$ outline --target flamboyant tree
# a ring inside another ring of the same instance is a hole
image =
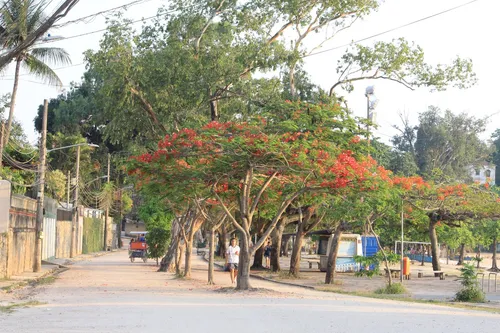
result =
[[[135,175],[138,186],[153,186],[166,197],[175,196],[175,200],[195,200],[209,196],[221,207],[240,236],[240,265],[237,288],[249,289],[250,259],[269,236],[290,205],[305,194],[332,195],[346,191],[365,190],[383,167],[378,169],[374,160],[365,157],[366,144],[357,137],[358,123],[337,105],[313,105],[302,103],[286,103],[252,122],[240,123],[223,123],[213,122],[197,130],[185,129],[167,136],[159,142],[157,151],[134,158],[129,169],[130,175]],[[255,244],[252,243],[251,230],[257,210],[271,221]]]
[[[453,227],[460,227],[462,222],[474,221],[495,218],[500,216],[500,207],[498,203],[500,200],[497,194],[490,190],[488,184],[481,185],[477,184],[469,185],[462,184],[444,185],[431,185],[424,193],[407,195],[407,201],[416,208],[427,215],[429,236],[431,243],[433,269],[438,272],[440,269],[437,227],[443,224]]]

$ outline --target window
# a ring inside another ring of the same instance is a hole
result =
[[[475,169],[475,174],[476,176],[480,176],[480,169]]]
[[[486,170],[485,175],[488,179],[489,178],[491,177],[491,170]]]

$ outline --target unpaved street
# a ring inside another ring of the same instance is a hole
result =
[[[427,332],[496,332],[500,324],[500,315],[430,305],[368,299],[306,290],[292,287],[286,287],[263,281],[253,281],[253,286],[267,289],[256,292],[235,293],[221,288],[229,286],[227,273],[217,272],[215,278],[220,285],[210,287],[205,284],[206,274],[206,263],[194,255],[193,280],[188,281],[176,279],[170,274],[156,273],[154,264],[129,263],[126,250],[72,265],[71,269],[61,274],[55,283],[39,290],[33,298],[45,304],[39,306],[21,309],[9,314],[0,314],[1,332],[31,333],[112,332],[231,332],[243,333],[278,332]]]

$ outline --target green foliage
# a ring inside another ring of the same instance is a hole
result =
[[[166,230],[170,230],[172,222],[175,217],[175,215],[168,209],[164,203],[156,197],[148,194],[147,192],[143,192],[143,201],[138,208],[138,213],[139,217],[145,224],[148,231],[153,229],[158,228]]]
[[[480,289],[479,284],[474,266],[469,264],[464,264],[464,266],[460,269],[461,273],[459,280],[463,288],[457,292],[455,299],[456,301],[465,302],[485,302],[485,296],[484,292]]]
[[[386,285],[385,287],[377,289],[374,293],[377,294],[393,295],[400,294],[405,294],[408,292],[406,288],[403,284],[399,283],[394,283],[390,285]]]
[[[486,123],[484,119],[478,119],[464,113],[456,115],[449,111],[442,112],[438,107],[430,107],[427,111],[419,114],[419,126],[411,126],[407,120],[403,120],[403,128],[399,129],[401,133],[393,138],[393,142],[397,151],[403,154],[407,154],[407,162],[414,162],[419,174],[430,180],[438,182],[471,182],[470,171],[471,166],[481,164],[487,159],[491,151],[487,144],[480,139],[480,135],[484,132]]]
[[[61,200],[65,197],[67,188],[67,179],[66,175],[59,170],[55,170],[47,172],[46,178],[46,182],[47,194],[57,200]]]
[[[490,157],[491,161],[495,164],[496,168],[496,170],[500,170],[500,129],[497,129],[491,136],[492,142],[495,149],[492,153]],[[495,182],[497,186],[500,185],[500,175],[496,177],[495,178]]]
[[[382,252],[378,251],[376,254],[370,257],[360,256],[353,256],[356,263],[360,264],[361,268],[362,269],[354,274],[359,277],[363,276],[372,277],[376,275],[380,274],[380,268],[384,261],[385,260]],[[400,263],[401,257],[397,254],[391,252],[386,254],[389,265],[390,264]],[[369,270],[364,269],[369,266],[371,266]]]
[[[148,246],[148,256],[151,258],[157,259],[165,255],[168,245],[170,238],[170,231],[163,228],[157,227],[151,228],[153,229],[148,229],[148,233],[146,238]]]
[[[390,42],[376,42],[373,48],[357,44],[354,51],[344,54],[338,64],[337,71],[340,75],[339,82],[332,87],[333,90],[338,84],[348,91],[353,91],[352,82],[362,79],[386,79],[394,81],[412,89],[423,86],[440,91],[444,90],[449,86],[461,88],[468,88],[476,83],[476,76],[472,69],[472,60],[456,58],[451,65],[440,65],[433,67],[425,62],[423,49],[401,38]]]
[[[83,230],[82,253],[87,254],[95,252],[102,250],[104,238],[103,237],[103,222],[101,219],[93,218],[89,218],[85,217],[83,223]]]

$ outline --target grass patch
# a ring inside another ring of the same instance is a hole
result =
[[[2,287],[1,290],[8,293],[14,292],[13,291],[24,287],[28,285],[28,283],[26,282],[17,282],[19,283],[15,283],[8,286]]]
[[[31,282],[30,284],[35,286],[40,285],[46,285],[54,283],[57,279],[57,277],[55,276],[49,276],[34,280],[32,284]]]
[[[333,288],[325,285],[324,287],[319,287],[315,288],[316,290],[354,296],[370,298],[405,302],[421,304],[427,304],[450,307],[469,310],[489,312],[490,313],[500,314],[500,308],[495,307],[481,306],[476,305],[472,304],[452,302],[441,301],[433,300],[426,300],[416,299],[406,296],[400,295],[380,294],[376,294],[372,292],[354,292],[339,290]]]
[[[396,295],[404,294],[408,293],[408,292],[404,285],[403,285],[399,283],[394,283],[391,285],[386,285],[385,287],[377,289],[374,293],[377,294]]]
[[[284,280],[295,280],[303,278],[299,275],[296,276],[287,271],[280,271],[276,277],[277,279]]]
[[[11,313],[17,308],[26,308],[26,307],[42,305],[43,303],[36,301],[27,301],[29,302],[17,303],[13,304],[4,306],[0,306],[0,313]]]

